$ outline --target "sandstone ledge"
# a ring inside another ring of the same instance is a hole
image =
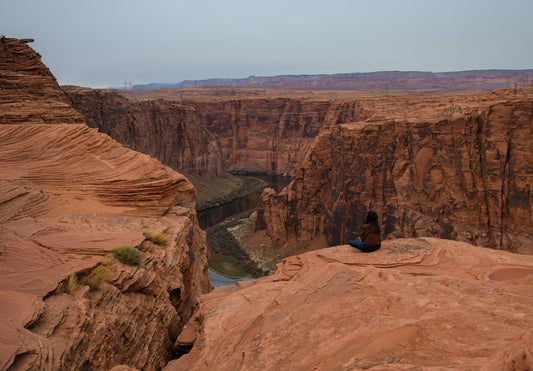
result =
[[[106,369],[121,363],[147,370],[161,368],[172,356],[173,343],[190,315],[196,295],[210,291],[205,233],[199,229],[195,211],[195,190],[191,183],[183,176],[150,157],[127,149],[107,136],[83,125],[0,125],[0,234],[2,240],[0,254],[0,369]],[[140,246],[142,257],[141,267],[131,267],[116,262],[108,266],[110,277],[96,289],[88,290],[88,279],[98,265],[105,263],[111,249],[123,245]],[[143,239],[142,231],[146,228],[167,232],[169,242],[161,247]],[[66,283],[71,274],[76,274],[81,287],[69,293]]]
[[[274,275],[232,287],[215,289],[212,293],[202,296],[194,321],[201,329],[197,335],[197,343],[189,354],[170,363],[164,370],[288,369],[295,370],[326,369],[365,369],[380,370],[403,369],[472,369],[501,370],[532,367],[533,329],[533,257],[486,249],[458,242],[428,238],[391,240],[384,242],[382,249],[372,254],[358,253],[348,246],[338,246],[284,259]]]

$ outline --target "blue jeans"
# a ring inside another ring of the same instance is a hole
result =
[[[349,240],[349,242],[350,246],[354,247],[362,251],[363,252],[372,252],[378,250],[381,246],[382,245],[378,245],[370,247],[366,246],[363,242],[356,240]]]

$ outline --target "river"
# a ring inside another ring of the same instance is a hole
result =
[[[274,188],[278,192],[283,188],[289,184],[292,179],[291,177],[283,176],[254,176],[255,178],[259,178],[266,181],[267,185],[265,187],[255,190],[248,194],[227,202],[223,203],[218,206],[198,211],[197,216],[201,229],[205,229],[220,223],[231,216],[253,209],[257,206],[261,194],[264,188],[269,187]]]
[[[278,192],[283,188],[289,184],[292,179],[291,177],[277,176],[254,176],[263,180],[268,184],[265,187],[255,190],[248,194],[227,202],[215,207],[198,211],[197,215],[200,227],[204,230],[221,223],[226,219],[234,215],[256,208],[261,194],[264,188],[269,187],[273,188]],[[247,277],[239,278],[227,278],[209,269],[209,274],[212,285],[216,287],[219,286],[232,285],[240,281],[251,280]]]
[[[215,272],[210,269],[209,270],[209,276],[212,286],[216,287],[223,286],[233,285],[240,281],[244,281],[251,280],[251,278],[247,278],[247,277],[232,279],[234,278],[229,278],[222,276]]]

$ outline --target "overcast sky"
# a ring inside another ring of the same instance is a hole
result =
[[[136,84],[154,82],[165,82],[222,77],[227,78],[244,78],[250,75],[269,76],[284,74],[320,74],[393,70],[438,72],[477,69],[533,69],[533,0],[527,0],[200,0],[0,0],[0,33],[8,37],[34,38],[33,48],[42,55],[44,62],[61,83],[95,87],[123,86],[124,79]]]

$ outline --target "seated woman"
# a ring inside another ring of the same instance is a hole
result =
[[[378,217],[376,212],[372,211],[368,211],[365,223],[362,228],[360,235],[360,240],[349,240],[350,246],[354,247],[364,252],[372,252],[378,250],[381,246],[381,230],[378,221]]]

